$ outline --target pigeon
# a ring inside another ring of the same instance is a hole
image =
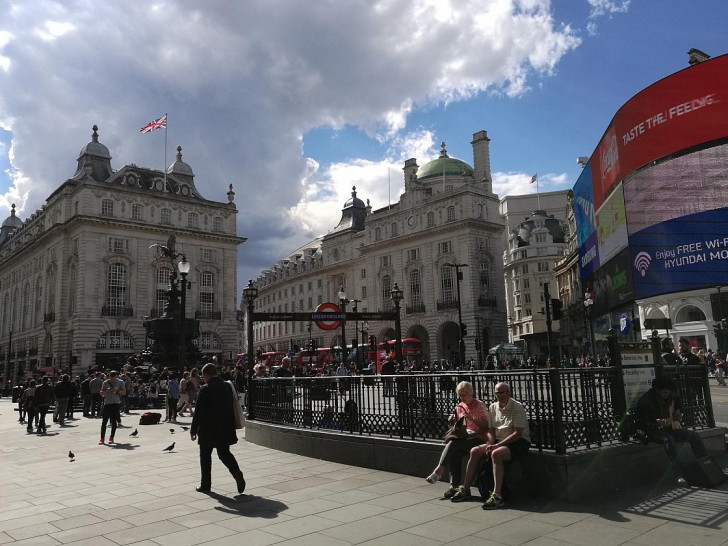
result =
[[[136,437],[138,434],[138,430],[136,427],[135,429],[130,435],[130,437]]]
[[[175,446],[175,442],[174,441],[171,445],[164,449],[163,450],[163,451],[167,451],[169,452],[173,451]]]
[[[170,433],[174,434],[175,432],[175,430],[173,429],[169,429],[170,431]]]
[[[68,456],[70,460],[70,462],[74,462],[75,460],[75,454],[71,451],[69,451],[68,454]]]

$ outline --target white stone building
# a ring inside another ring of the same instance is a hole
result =
[[[168,260],[158,260],[153,243],[165,243],[172,232],[176,235],[177,248],[191,264],[186,310],[187,317],[199,317],[201,334],[197,344],[202,351],[227,361],[239,350],[236,314],[236,274],[237,246],[246,240],[236,234],[236,209],[231,185],[225,203],[204,199],[195,186],[193,170],[182,160],[181,147],[167,172],[129,165],[113,170],[108,148],[98,141],[97,129],[94,125],[92,139],[79,153],[76,172],[49,196],[44,206],[22,222],[13,209],[0,231],[0,345],[6,378],[46,367],[48,372],[69,371],[74,375],[93,366],[120,366],[128,355],[141,352],[147,346],[144,319],[162,313],[172,265]]]
[[[547,355],[547,331],[543,285],[548,282],[551,298],[559,299],[554,266],[563,256],[568,243],[569,226],[566,220],[568,190],[506,197],[501,203],[500,212],[506,226],[506,239],[503,257],[509,340],[525,349],[526,355]],[[559,332],[558,320],[552,323],[553,332]],[[558,346],[554,337],[552,347]]]
[[[489,138],[484,130],[473,135],[474,166],[448,155],[443,142],[440,157],[419,168],[415,159],[408,159],[403,166],[405,190],[397,203],[374,211],[358,197],[355,189],[343,208],[341,220],[331,232],[299,248],[262,273],[256,281],[259,292],[255,311],[268,312],[312,312],[323,302],[339,303],[338,291],[343,286],[349,300],[357,300],[357,311],[392,310],[390,291],[395,283],[403,290],[402,315],[402,336],[422,340],[426,359],[457,359],[459,342],[457,286],[455,270],[446,264],[464,264],[460,301],[463,323],[467,325],[468,333],[465,339],[466,359],[477,359],[475,339],[479,339],[482,349],[506,337],[502,263],[503,220],[499,216],[499,198],[493,193],[490,165]],[[319,347],[340,345],[341,331],[322,331],[315,324],[279,322],[254,324],[254,346],[262,350],[288,350],[293,346],[305,346],[311,338],[316,340]],[[379,341],[394,338],[394,323],[369,323],[365,334],[375,335]],[[345,324],[348,344],[357,336],[362,339],[362,325]]]

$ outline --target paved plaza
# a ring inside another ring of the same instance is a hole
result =
[[[213,455],[213,495],[204,495],[193,490],[199,483],[198,450],[181,426],[189,426],[189,417],[174,425],[138,426],[139,415],[124,416],[124,427],[117,432],[118,445],[98,445],[100,419],[79,419],[62,428],[52,424],[46,436],[27,435],[7,397],[0,400],[0,544],[134,545],[138,546],[231,545],[398,545],[458,544],[466,545],[572,544],[593,546],[626,544],[643,545],[728,545],[728,483],[715,490],[679,488],[664,483],[651,490],[630,491],[620,498],[598,499],[579,505],[539,499],[514,499],[503,510],[483,511],[479,500],[457,504],[439,498],[446,484],[427,485],[425,479],[327,462],[285,453],[241,441],[232,448],[245,473],[248,485],[244,495],[237,495],[234,481]],[[162,451],[174,441],[175,449],[170,454]],[[140,431],[137,439],[129,436],[136,427]],[[76,456],[74,463],[67,458],[70,449]],[[720,460],[724,468],[728,462],[723,455]]]

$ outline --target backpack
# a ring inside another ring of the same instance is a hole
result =
[[[161,418],[161,414],[156,412],[146,412],[141,415],[139,423],[141,425],[146,425],[159,424]]]
[[[479,493],[482,499],[488,499],[494,489],[493,469],[490,458],[488,458],[483,460],[478,468],[476,482]]]

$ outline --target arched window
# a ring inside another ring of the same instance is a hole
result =
[[[707,320],[702,310],[697,307],[693,305],[685,305],[677,314],[676,319],[676,323],[695,322]]]
[[[391,289],[392,285],[391,278],[388,274],[382,277],[382,289],[381,293],[382,297],[382,307],[384,311],[392,311],[393,303],[391,299]]]
[[[106,309],[109,315],[114,316],[122,314],[122,310],[126,307],[126,265],[117,262],[109,264],[107,275],[107,286]]]
[[[444,265],[441,269],[441,296],[443,304],[449,304],[454,302],[454,290],[453,268]]]
[[[167,301],[167,292],[169,287],[170,277],[173,271],[168,267],[162,266],[156,269],[156,277],[155,300],[154,306],[152,310],[152,316],[160,316],[163,314]]]
[[[490,279],[489,264],[484,262],[480,264],[479,278],[480,290],[481,295],[488,296],[490,291]]]
[[[455,208],[454,206],[451,206],[447,207],[447,220],[450,221],[454,221],[455,219]]]
[[[123,330],[110,330],[101,335],[96,345],[98,349],[134,349],[133,337],[127,332]]]

